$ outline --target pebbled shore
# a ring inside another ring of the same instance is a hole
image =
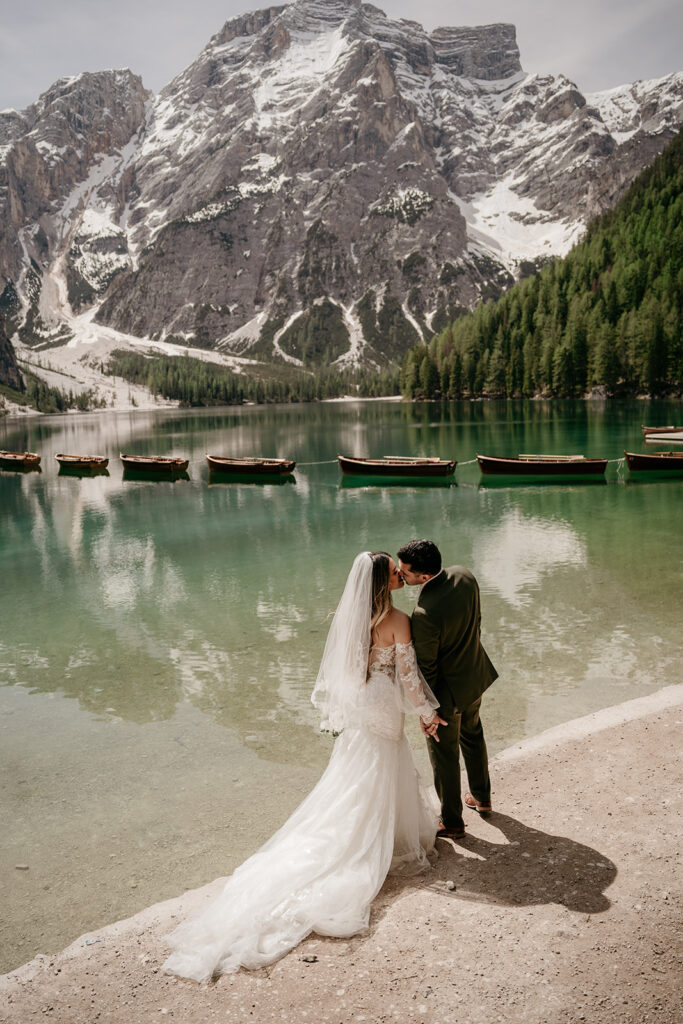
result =
[[[494,813],[487,821],[468,811],[468,838],[456,844],[440,841],[436,869],[418,879],[388,881],[375,903],[369,932],[346,941],[312,937],[270,969],[227,976],[206,987],[164,976],[158,969],[167,954],[162,937],[178,920],[213,895],[221,880],[78,939],[58,956],[40,956],[0,979],[0,1021],[15,1024],[43,1018],[64,1024],[140,1024],[170,1018],[184,1024],[204,1024],[210,1020],[306,1022],[428,1022],[432,1024],[574,1024],[579,1021],[600,1024],[674,1024],[681,1020],[680,855],[683,788],[679,755],[683,714],[683,684],[576,720],[504,751],[493,761]]]

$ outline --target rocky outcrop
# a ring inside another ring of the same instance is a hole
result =
[[[131,72],[110,72],[57,83],[32,109],[0,116],[0,274],[16,288],[22,308],[15,325],[25,341],[43,346],[79,330],[78,313],[131,335],[287,359],[399,361],[405,348],[463,309],[497,294],[524,268],[567,250],[593,215],[608,208],[675,133],[681,122],[683,75],[587,97],[564,76],[524,74],[512,25],[424,30],[415,22],[389,20],[377,7],[354,0],[298,0],[230,20],[192,63],[152,100]],[[323,326],[329,345],[307,343]]]
[[[7,336],[4,325],[0,318],[0,384],[8,386],[16,390],[24,391],[24,382],[16,360],[14,350]]]
[[[429,38],[433,48],[435,62],[446,67],[454,74],[465,78],[492,81],[508,79],[522,71],[514,26],[507,24],[496,24],[488,26],[465,28],[440,28],[435,30]]]

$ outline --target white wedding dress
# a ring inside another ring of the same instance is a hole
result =
[[[422,786],[404,730],[405,711],[431,718],[437,703],[418,671],[412,643],[364,649],[363,685],[357,685],[352,703],[345,692],[344,729],[335,741],[329,764],[317,785],[274,836],[230,876],[221,894],[200,915],[181,924],[168,939],[174,951],[164,964],[165,971],[201,982],[221,973],[270,965],[312,932],[325,936],[347,937],[368,928],[370,906],[390,870],[413,873],[427,867],[427,854],[433,849],[440,808],[433,789]],[[341,615],[339,637],[347,636],[345,619]]]

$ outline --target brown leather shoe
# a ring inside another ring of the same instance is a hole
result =
[[[487,817],[492,811],[492,804],[484,804],[478,801],[468,792],[464,798],[465,805],[471,809],[475,810],[483,817]]]
[[[441,823],[436,833],[436,838],[446,838],[454,840],[464,838],[466,834],[466,830],[464,824],[453,829],[447,828]]]

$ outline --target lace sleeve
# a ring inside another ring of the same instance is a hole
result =
[[[433,717],[434,710],[440,706],[438,702],[419,669],[413,644],[409,642],[404,644],[396,642],[396,674],[397,680],[401,685],[400,691],[404,713],[418,714],[427,721]]]

